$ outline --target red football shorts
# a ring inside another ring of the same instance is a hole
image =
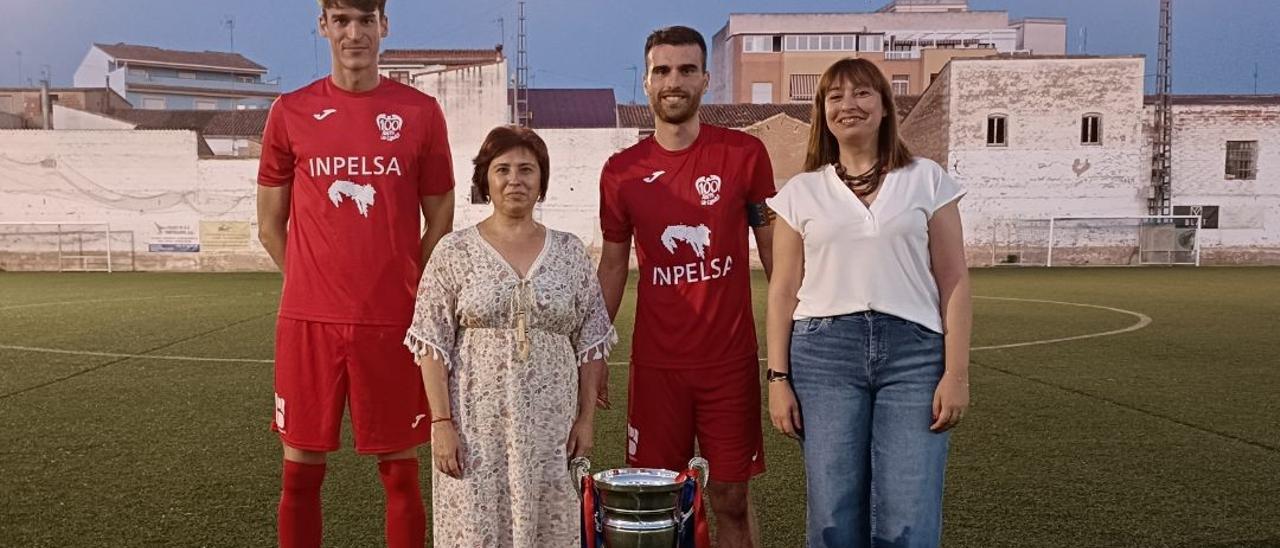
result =
[[[651,467],[683,471],[694,454],[695,437],[699,453],[708,460],[710,480],[728,482],[744,482],[765,471],[761,417],[761,403],[758,359],[753,357],[719,366],[695,369],[669,369],[631,366],[629,382],[627,444],[627,465],[634,467]]]
[[[390,453],[412,448],[430,441],[429,410],[419,368],[403,342],[407,327],[324,323],[278,318],[275,351],[275,409],[272,427],[287,445],[307,451],[328,452],[339,448],[342,417],[345,406],[349,403],[356,450],[363,454]]]

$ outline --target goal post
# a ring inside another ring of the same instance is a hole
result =
[[[1091,266],[1200,265],[1200,215],[1150,215],[1146,216],[1070,216],[997,220],[992,224],[991,245],[992,264],[998,266]]]
[[[131,262],[132,242],[127,242],[127,248],[123,245],[113,245],[115,240],[129,235],[113,232],[110,224],[103,222],[0,222],[0,270],[17,271],[108,272],[120,270],[114,265],[122,260]]]

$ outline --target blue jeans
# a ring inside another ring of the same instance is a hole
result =
[[[794,321],[790,349],[792,382],[802,415],[803,429],[802,443],[807,479],[807,532],[809,547],[934,547],[940,544],[943,485],[949,434],[931,432],[933,393],[944,371],[943,336],[910,321],[877,312],[862,312],[840,316]]]

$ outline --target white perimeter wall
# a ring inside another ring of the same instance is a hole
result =
[[[0,131],[0,222],[76,222],[111,223],[116,269],[165,270],[250,270],[271,268],[271,263],[256,240],[255,183],[258,159],[197,159],[195,133],[187,131],[93,130],[95,131]],[[611,154],[637,141],[635,129],[587,129],[579,130],[544,130],[539,133],[548,144],[552,175],[548,200],[538,209],[538,218],[550,227],[575,233],[593,248],[600,245],[598,222],[598,180],[600,167]],[[479,143],[454,147],[457,206],[454,224],[458,229],[476,223],[490,213],[489,204],[470,205],[470,160],[478,149]],[[242,248],[211,251],[209,242],[203,242],[200,252],[152,251],[150,244],[200,243],[201,222],[232,223],[242,230],[248,225],[250,237]],[[25,266],[3,255],[21,244],[11,235],[0,238],[0,268],[21,269]]]

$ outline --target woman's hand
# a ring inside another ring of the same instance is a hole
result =
[[[969,405],[969,386],[967,373],[955,373],[947,370],[942,377],[935,391],[933,402],[933,417],[935,422],[930,426],[931,431],[944,432],[958,425],[966,412]]]
[[[463,472],[459,438],[456,428],[451,420],[445,420],[432,424],[432,433],[431,446],[434,464],[439,471],[455,479],[461,479]]]
[[[803,430],[799,405],[790,383],[786,381],[767,382],[769,387],[768,396],[768,403],[771,420],[777,430],[787,436],[798,440]]]
[[[594,441],[594,420],[590,417],[579,417],[572,426],[566,446],[567,453],[570,459],[576,458],[582,456],[589,456],[593,447]]]

